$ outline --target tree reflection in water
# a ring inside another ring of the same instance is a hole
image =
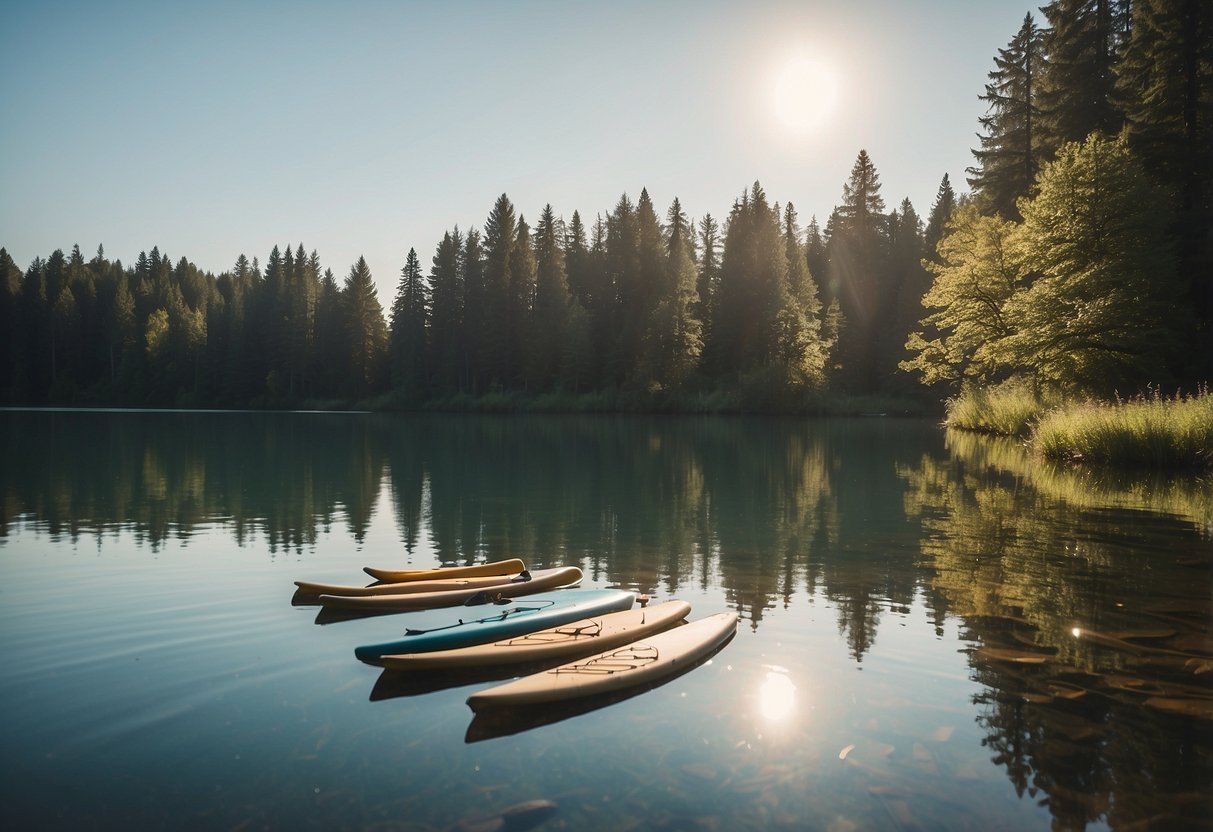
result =
[[[994,763],[1004,766],[1018,793],[1046,802],[1061,828],[1078,828],[1103,817],[1113,827],[1145,819],[1162,824],[1203,824],[1211,807],[1208,785],[1213,765],[1213,646],[1209,632],[1209,492],[1204,484],[1160,477],[1112,478],[1039,465],[1014,443],[949,432],[947,460],[924,456],[919,464],[898,469],[909,486],[906,514],[923,520],[922,563],[952,613],[965,621],[964,638],[972,644],[973,678],[985,687],[976,699]],[[1188,552],[1173,549],[1176,538],[1191,542]]]
[[[35,523],[54,537],[82,538],[122,526],[153,547],[218,526],[243,543],[305,556],[339,517],[360,543],[384,497],[394,513],[402,549],[421,565],[522,557],[533,567],[579,564],[593,583],[615,583],[656,595],[718,588],[758,631],[768,610],[826,599],[856,665],[879,640],[881,617],[924,603],[940,638],[948,617],[961,621],[985,744],[1022,796],[1046,803],[1059,828],[1076,828],[1100,818],[1113,827],[1139,822],[1199,826],[1213,809],[1207,790],[1213,779],[1213,645],[1210,641],[1213,487],[1190,479],[1081,473],[1034,462],[1013,442],[940,431],[918,422],[760,420],[736,418],[392,416],[356,414],[2,413],[4,466],[0,467],[0,536],[16,523]],[[771,687],[772,709],[788,691]],[[366,552],[390,565],[401,557]]]

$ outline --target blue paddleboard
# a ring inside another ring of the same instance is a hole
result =
[[[564,590],[540,596],[515,599],[505,606],[484,605],[466,608],[465,616],[450,625],[431,628],[423,631],[409,631],[401,638],[393,641],[356,647],[355,654],[358,659],[372,663],[384,655],[435,651],[480,644],[555,626],[589,617],[630,608],[635,600],[635,593],[616,589],[595,589],[591,590]]]

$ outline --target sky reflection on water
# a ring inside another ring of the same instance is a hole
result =
[[[1,700],[14,730],[4,753],[3,819],[52,828],[368,825],[406,817],[434,829],[526,799],[554,799],[560,808],[543,828],[857,828],[1116,828],[1141,822],[1199,828],[1213,809],[1210,484],[1171,478],[1098,477],[1033,465],[1016,446],[947,433],[927,422],[640,418],[409,417],[327,414],[109,414],[4,414],[4,465],[0,472],[0,580],[4,589]],[[744,616],[735,639],[709,663],[650,691],[554,721],[476,727],[462,701],[483,682],[387,679],[352,659],[353,646],[450,619],[447,610],[314,625],[315,609],[290,607],[293,579],[352,583],[365,565],[421,567],[515,556],[533,566],[581,565],[589,587],[616,585],[693,603],[693,619],[731,608]]]

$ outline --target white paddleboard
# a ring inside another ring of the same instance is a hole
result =
[[[595,695],[655,681],[691,666],[725,642],[736,631],[737,613],[730,612],[714,615],[637,641],[633,643],[473,694],[467,701],[473,711],[490,708],[534,705]]]

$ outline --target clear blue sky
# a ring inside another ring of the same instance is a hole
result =
[[[427,268],[444,230],[482,226],[495,198],[504,191],[532,224],[546,202],[567,219],[578,209],[587,223],[646,186],[662,217],[675,196],[692,217],[726,217],[734,199],[757,179],[771,200],[796,204],[803,225],[814,213],[825,223],[860,148],[868,149],[890,208],[907,196],[925,217],[945,171],[960,192],[983,108],[978,99],[994,58],[1034,7],[1005,0],[834,0],[711,2],[456,2],[74,2],[15,0],[0,7],[0,242],[20,265],[78,243],[87,259],[98,246],[128,264],[153,247],[218,274],[243,253],[264,263],[273,245],[304,245],[342,280],[359,255],[365,255],[387,308],[410,246]]]

